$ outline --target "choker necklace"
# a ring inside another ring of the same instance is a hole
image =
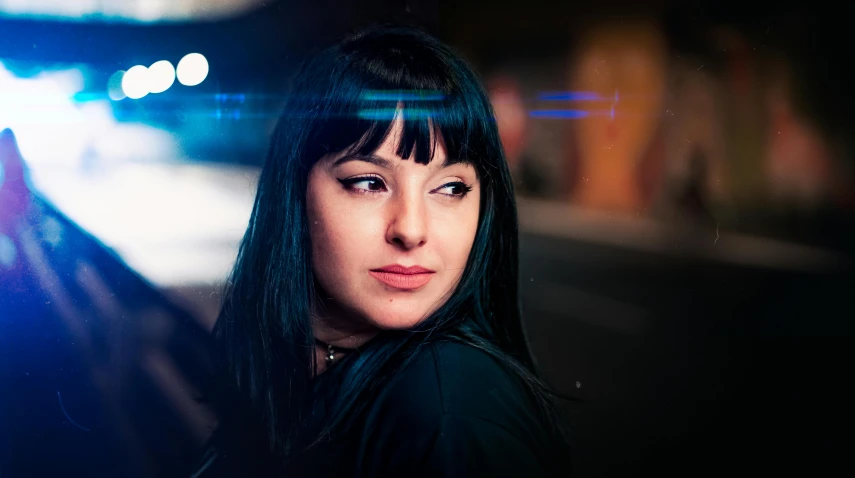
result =
[[[328,365],[330,365],[336,360],[335,356],[336,352],[348,352],[356,350],[355,348],[349,348],[334,346],[315,337],[316,344],[326,349],[325,360]]]

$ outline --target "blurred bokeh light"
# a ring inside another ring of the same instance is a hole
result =
[[[207,59],[201,54],[197,53],[189,53],[180,60],[176,71],[179,82],[186,86],[195,86],[204,81],[207,76],[209,71],[209,67]]]

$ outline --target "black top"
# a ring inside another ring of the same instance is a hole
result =
[[[555,472],[557,455],[562,452],[539,417],[536,405],[519,378],[486,353],[471,346],[450,342],[428,345],[377,396],[365,415],[346,437],[326,441],[304,453],[297,459],[297,467],[313,477],[431,476],[466,477],[478,476],[517,477],[549,476]],[[344,367],[341,362],[316,379],[314,405],[308,431],[319,428]],[[203,461],[200,477],[241,476],[247,464],[232,463],[210,452]]]

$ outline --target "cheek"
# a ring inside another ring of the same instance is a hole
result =
[[[330,283],[328,279],[336,277],[331,272],[338,268],[337,264],[339,260],[334,253],[339,250],[338,239],[340,233],[333,227],[336,223],[333,217],[335,213],[324,200],[328,193],[321,183],[310,174],[307,195],[307,217],[309,224],[309,233],[312,250],[312,263],[315,276],[324,288],[329,288],[335,285]]]
[[[443,257],[444,266],[452,273],[448,276],[458,279],[466,265],[474,242],[478,223],[478,207],[477,206],[460,211],[456,211],[454,215],[436,221],[434,227],[434,235],[437,250]]]
[[[313,266],[316,275],[322,286],[336,291],[349,282],[349,275],[362,266],[366,258],[366,245],[376,238],[376,226],[368,215],[347,209],[346,202],[338,201],[335,207],[323,198],[336,199],[335,191],[321,191],[320,197],[310,195],[308,202],[308,214]]]

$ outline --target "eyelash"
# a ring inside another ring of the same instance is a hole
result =
[[[346,189],[362,194],[371,194],[381,192],[377,190],[369,190],[351,187],[355,184],[367,181],[375,181],[380,183],[385,187],[382,179],[376,176],[363,176],[359,177],[338,180]],[[445,184],[436,189],[441,189],[449,187],[463,187],[463,192],[456,194],[439,193],[447,196],[461,199],[464,197],[474,188],[460,181],[453,181]]]

